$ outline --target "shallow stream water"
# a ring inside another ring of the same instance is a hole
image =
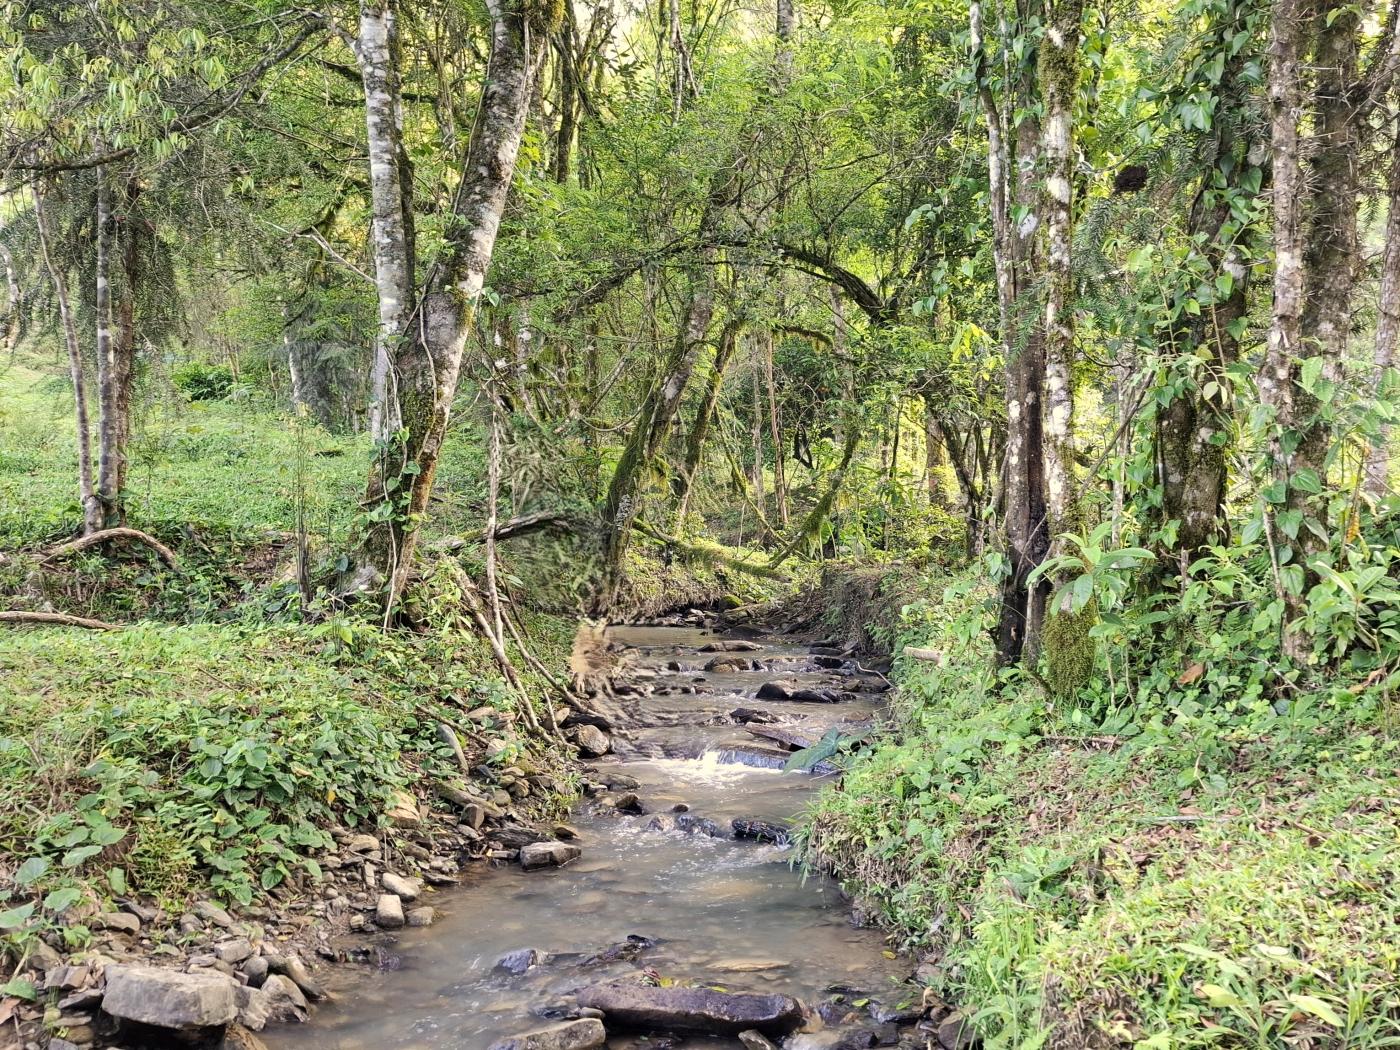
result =
[[[722,986],[728,990],[791,994],[814,1006],[835,986],[894,1003],[909,963],[888,957],[880,933],[851,926],[849,909],[830,880],[801,874],[784,847],[676,829],[674,806],[688,806],[687,818],[708,818],[727,832],[734,817],[786,822],[802,810],[821,777],[772,768],[775,744],[752,736],[728,714],[738,707],[770,712],[787,728],[817,739],[834,724],[867,722],[879,708],[878,679],[846,668],[818,669],[806,645],[760,636],[761,650],[731,654],[761,664],[758,670],[707,673],[701,668],[717,654],[699,651],[720,637],[700,628],[622,627],[609,629],[609,640],[624,649],[622,708],[626,730],[614,738],[616,753],[594,764],[593,780],[621,773],[636,779],[646,815],[595,814],[583,803],[573,817],[584,855],[564,868],[525,873],[513,865],[469,870],[463,885],[429,895],[440,916],[431,928],[402,931],[394,947],[397,969],[351,980],[304,1026],[267,1033],[272,1050],[446,1050],[484,1050],[496,1039],[551,1024],[548,1006],[580,987],[645,968],[664,978]],[[837,690],[844,699],[836,704],[754,700],[758,687],[775,678],[796,686]],[[609,1047],[740,1047],[734,1039],[610,1037]],[[534,948],[545,960],[518,974],[497,967],[503,955]],[[630,935],[655,942],[645,950],[623,947]],[[625,959],[593,959],[608,948]]]

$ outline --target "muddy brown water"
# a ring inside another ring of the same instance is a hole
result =
[[[909,961],[889,958],[879,932],[852,927],[849,909],[832,881],[797,871],[787,848],[676,830],[672,810],[678,803],[727,830],[735,817],[789,821],[809,802],[822,777],[761,767],[772,744],[749,735],[727,715],[737,707],[769,711],[785,725],[818,739],[831,725],[869,721],[881,708],[879,693],[850,691],[879,681],[858,674],[816,667],[806,644],[760,636],[761,650],[733,655],[762,663],[758,670],[711,673],[700,670],[715,654],[699,650],[722,637],[698,627],[615,627],[608,639],[624,649],[627,680],[643,692],[617,699],[629,725],[614,742],[618,753],[596,763],[596,780],[618,772],[634,778],[649,814],[592,814],[585,799],[571,820],[581,833],[582,857],[564,868],[526,874],[514,866],[469,868],[462,885],[428,895],[441,917],[432,928],[402,931],[391,947],[395,968],[371,975],[342,971],[333,1001],[319,1009],[310,1024],[268,1032],[264,1040],[275,1050],[483,1050],[496,1039],[551,1024],[550,1006],[584,985],[644,969],[684,983],[707,983],[735,991],[790,994],[814,1006],[839,985],[888,1003],[900,1002]],[[758,686],[777,677],[801,686],[840,690],[849,699],[831,704],[755,701]],[[612,1048],[653,1046],[739,1048],[736,1040],[685,1036],[671,1041],[609,1033]],[[655,942],[633,959],[588,961],[631,935]],[[498,959],[522,949],[536,949],[546,960],[517,975],[498,968]]]

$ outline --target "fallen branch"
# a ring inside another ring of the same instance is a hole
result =
[[[0,623],[25,624],[77,627],[94,630],[120,630],[120,625],[94,619],[55,613],[20,611],[0,611]]]
[[[60,545],[46,554],[44,560],[49,561],[77,552],[108,541],[125,540],[142,544],[152,549],[170,569],[176,572],[181,571],[178,559],[172,550],[150,535],[140,530],[124,527],[118,527],[90,533],[76,540]]]
[[[653,539],[694,557],[715,561],[725,566],[763,578],[779,580],[788,580],[787,575],[771,565],[761,563],[751,562],[727,553],[722,547],[691,543],[666,534],[639,519],[634,524],[634,528]]]
[[[901,652],[905,657],[916,660],[934,662],[943,665],[943,656],[940,651],[933,649],[909,646],[905,646]]]
[[[575,531],[574,523],[566,514],[554,511],[544,511],[516,517],[499,524],[494,531],[494,540],[499,541],[549,529],[571,532]],[[446,552],[459,550],[469,543],[484,542],[487,537],[486,529],[471,539],[461,537],[447,537],[436,543],[434,549]]]

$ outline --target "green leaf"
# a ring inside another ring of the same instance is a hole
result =
[[[50,869],[50,862],[45,857],[33,857],[23,863],[15,874],[14,879],[17,886],[25,887],[33,883],[43,876]]]
[[[14,978],[0,987],[0,995],[10,996],[27,1001],[35,1001],[38,996],[37,988],[31,981],[19,978]]]
[[[1289,994],[1288,999],[1295,1007],[1335,1027],[1344,1027],[1344,1021],[1327,1002],[1317,997],[1303,994]]]
[[[112,845],[122,840],[125,836],[126,830],[107,824],[94,829],[92,839],[95,844],[101,847]]]
[[[71,868],[79,866],[100,852],[103,847],[96,845],[87,845],[68,851],[63,857],[61,862],[64,867]]]
[[[35,906],[32,902],[0,912],[0,929],[8,930],[20,927],[31,917],[35,910]]]
[[[82,890],[77,887],[65,887],[53,891],[46,896],[43,903],[44,908],[56,915],[60,914],[78,902],[82,896]]]

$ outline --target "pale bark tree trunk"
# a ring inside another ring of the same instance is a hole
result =
[[[751,479],[756,505],[763,515],[767,515],[765,487],[765,465],[762,386],[756,344],[752,372],[752,417],[751,440],[752,450]]]
[[[1084,0],[1056,0],[1040,47],[1039,78],[1045,116],[1041,134],[1041,151],[1044,168],[1043,205],[1045,229],[1045,304],[1043,320],[1046,362],[1045,441],[1046,500],[1052,537],[1074,527],[1073,490],[1073,388],[1074,326],[1072,312],[1073,276],[1071,259],[1073,162],[1073,115],[1079,75],[1078,53]]]
[[[478,119],[464,167],[454,223],[433,285],[422,298],[410,330],[395,342],[390,368],[397,381],[393,392],[404,440],[395,440],[372,467],[367,502],[384,509],[363,541],[360,586],[367,586],[364,569],[387,580],[386,610],[391,610],[410,573],[419,528],[426,513],[460,375],[465,346],[488,269],[511,184],[545,36],[523,13],[499,0],[487,0],[492,23],[489,74],[483,87]]]
[[[1379,391],[1393,365],[1397,339],[1400,335],[1400,140],[1392,146],[1392,158],[1389,176],[1388,212],[1382,261],[1374,353],[1375,387]],[[1365,484],[1367,493],[1378,500],[1389,491],[1389,429],[1383,426],[1367,454]]]
[[[382,445],[401,425],[393,365],[394,352],[405,335],[414,303],[414,264],[411,172],[406,171],[402,138],[402,107],[397,56],[396,14],[394,0],[362,0],[356,53],[364,87],[371,203],[371,241],[379,316],[371,375],[370,429],[373,440]]]
[[[100,166],[95,169],[96,187],[96,213],[95,308],[97,380],[99,403],[98,440],[98,462],[96,482],[96,496],[100,509],[101,527],[108,528],[120,526],[124,519],[121,490],[123,421],[121,409],[120,368],[112,332],[110,269],[112,220],[107,172]]]
[[[132,410],[137,354],[136,307],[143,278],[143,245],[153,240],[151,228],[136,211],[142,188],[135,176],[129,178],[119,199],[120,213],[113,216],[120,248],[119,256],[123,280],[113,311],[116,321],[113,333],[114,401],[117,418],[119,450],[116,456],[117,472],[115,482],[117,493],[124,493],[130,464],[128,453],[131,435]],[[121,509],[121,522],[125,519],[125,505]]]
[[[5,349],[12,353],[17,348],[21,330],[21,321],[22,293],[12,253],[6,245],[0,243],[0,262],[3,266],[6,290],[6,306],[3,323],[3,344]],[[0,214],[0,234],[3,234],[5,219],[4,215]],[[5,199],[0,195],[0,212],[5,210]]]
[[[43,263],[53,283],[65,340],[74,395],[80,501],[83,509],[85,534],[99,531],[103,528],[101,507],[95,493],[85,371],[77,327],[64,273],[54,264],[42,188],[36,184],[34,191],[34,213]]]

